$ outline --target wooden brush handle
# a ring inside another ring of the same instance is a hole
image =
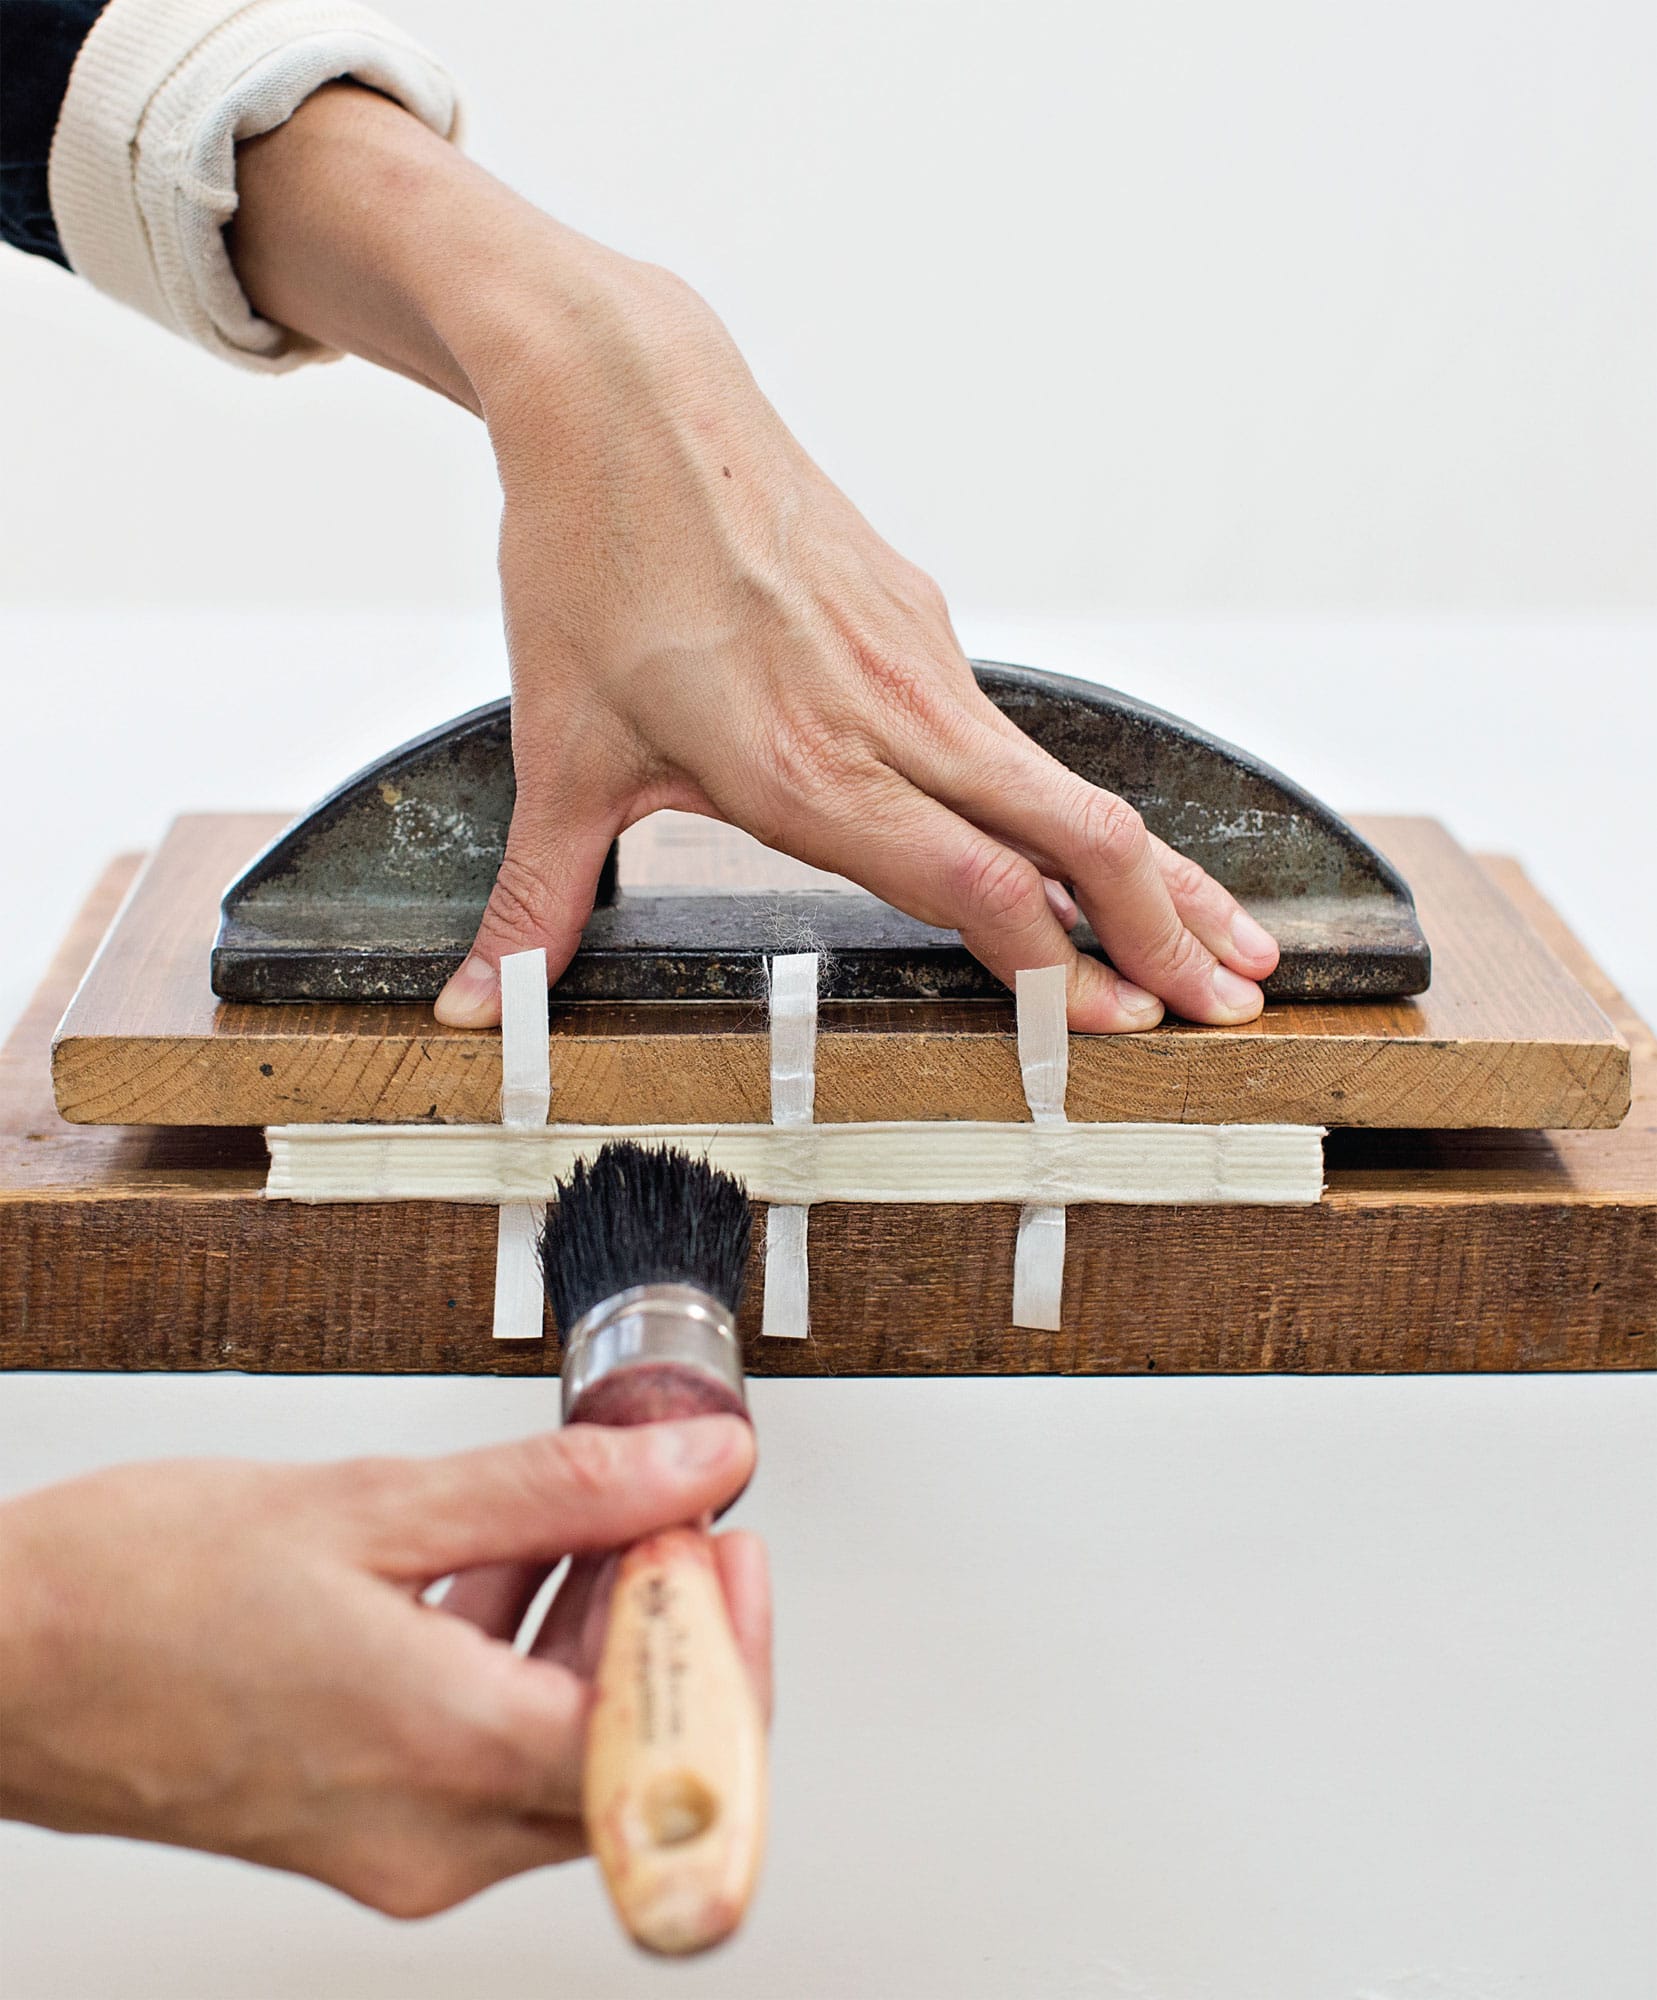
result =
[[[740,1922],[753,1889],[763,1845],[766,1811],[766,1745],[764,1720],[732,1632],[710,1537],[698,1529],[680,1528],[650,1536],[623,1555],[616,1579],[589,1727],[583,1801],[587,1831],[617,1912],[633,1939],[654,1952],[677,1955],[704,1950],[726,1938]]]

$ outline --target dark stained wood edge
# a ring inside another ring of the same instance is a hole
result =
[[[743,1318],[747,1366],[753,1375],[1348,1373],[1642,1369],[1657,1361],[1657,1204],[1636,1212],[1607,1205],[1436,1207],[1407,1208],[1072,1209],[1069,1222],[1065,1330],[1043,1334],[1009,1325],[1016,1209],[824,1205],[811,1213],[812,1335],[808,1343],[759,1340],[757,1270]],[[529,1348],[492,1342],[493,1211],[440,1204],[326,1206],[126,1200],[66,1211],[39,1204],[0,1218],[7,1304],[0,1356],[5,1368],[554,1374],[559,1363],[555,1338]]]

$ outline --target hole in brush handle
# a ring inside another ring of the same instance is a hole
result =
[[[658,1848],[684,1845],[708,1831],[719,1817],[719,1803],[707,1785],[690,1770],[663,1774],[651,1784],[643,1801],[643,1816],[649,1842]]]

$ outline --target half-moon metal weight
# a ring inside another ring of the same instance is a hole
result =
[[[402,1002],[432,1000],[470,945],[503,855],[514,800],[509,701],[501,699],[408,742],[344,782],[269,845],[225,893],[212,961],[212,988],[222,998],[247,1001]],[[1408,886],[1392,865],[1329,808],[1261,761],[1172,715],[1097,685],[1015,666],[975,661],[979,685],[1009,718],[1069,769],[1129,800],[1153,831],[1220,880],[1280,941],[1283,959],[1265,989],[1272,998],[1349,1000],[1418,994],[1429,984],[1431,959]],[[782,939],[810,937],[825,951],[825,999],[975,998],[1005,994],[952,933],[923,924],[865,893],[618,890],[613,849],[580,950],[556,988],[559,1000],[752,1000],[761,990],[764,961]],[[1075,941],[1097,953],[1097,942],[1084,924]]]

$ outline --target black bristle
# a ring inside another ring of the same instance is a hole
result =
[[[578,1161],[568,1181],[557,1184],[555,1205],[549,1205],[541,1249],[546,1288],[561,1334],[598,1303],[638,1284],[675,1282],[696,1285],[723,1303],[734,1317],[744,1288],[751,1227],[749,1201],[741,1181],[684,1152],[622,1141],[607,1144],[591,1161]]]

